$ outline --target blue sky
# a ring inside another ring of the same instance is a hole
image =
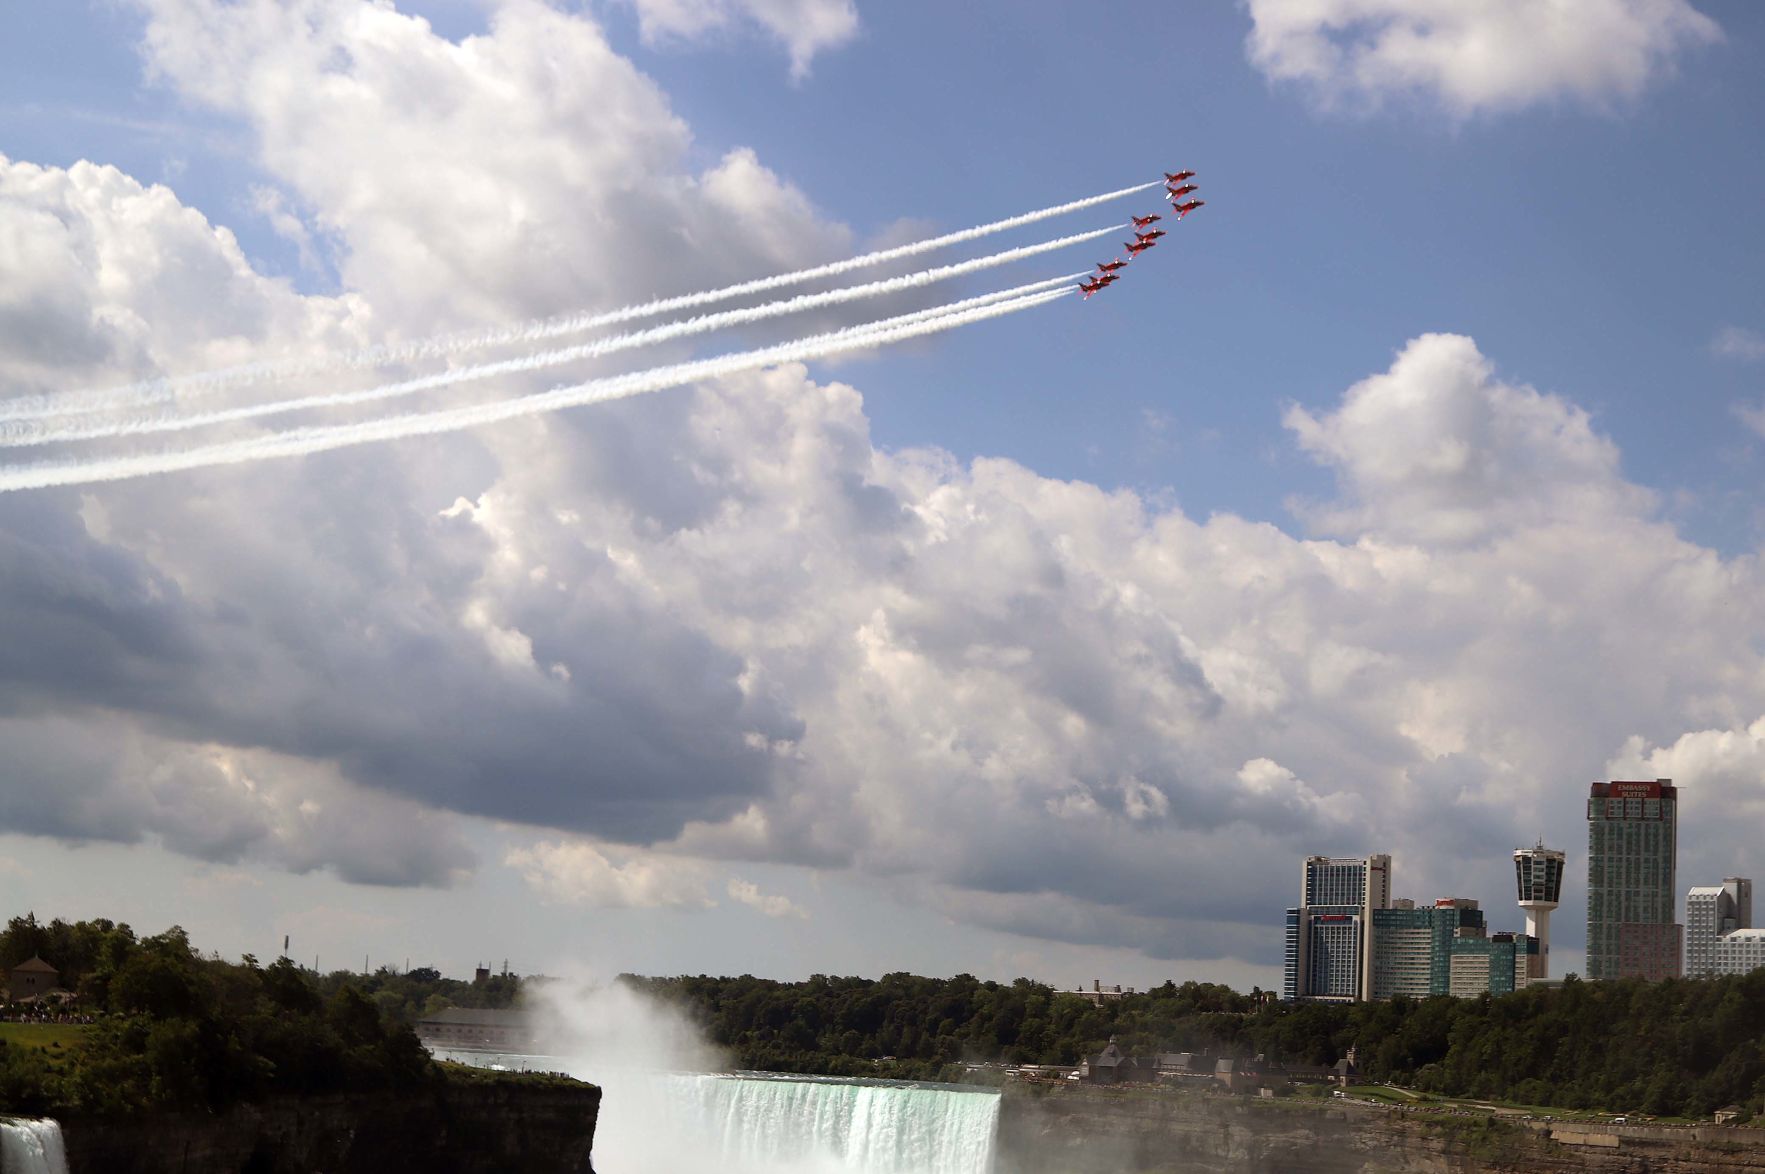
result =
[[[325,348],[396,333],[597,306],[786,267],[834,248],[965,226],[1192,167],[1208,201],[1112,290],[807,372],[863,396],[805,425],[788,390],[764,413],[717,389],[569,414],[517,458],[499,438],[357,455],[40,498],[57,524],[214,610],[189,622],[195,665],[226,644],[223,602],[293,662],[307,621],[334,631],[354,590],[388,601],[376,624],[425,632],[437,645],[354,668],[375,681],[457,670],[492,694],[466,647],[585,647],[636,630],[628,655],[647,664],[707,648],[746,667],[607,687],[579,711],[597,729],[642,728],[695,680],[772,681],[738,708],[799,753],[744,767],[700,810],[668,766],[652,788],[673,797],[648,837],[560,802],[499,803],[411,783],[364,731],[307,728],[195,696],[173,715],[132,698],[74,703],[42,667],[19,669],[8,714],[132,730],[134,754],[159,763],[233,754],[280,787],[409,804],[458,832],[388,887],[349,885],[351,863],[268,834],[180,843],[162,827],[13,819],[19,869],[47,867],[64,852],[151,854],[164,876],[242,869],[267,904],[205,914],[223,946],[252,923],[347,899],[400,912],[533,899],[505,953],[537,955],[559,917],[625,925],[623,969],[716,969],[754,945],[726,871],[793,900],[772,953],[730,969],[1035,971],[1061,981],[1091,958],[1139,981],[1170,972],[1268,981],[1284,881],[1175,913],[1073,863],[1113,834],[1156,854],[1247,838],[1293,864],[1308,851],[1393,851],[1423,882],[1504,906],[1505,852],[1538,831],[1577,849],[1579,787],[1621,764],[1710,772],[1709,793],[1751,804],[1765,638],[1744,598],[1758,574],[1765,300],[1758,193],[1765,189],[1765,11],[1746,3],[1610,0],[1554,53],[1492,5],[1485,29],[1520,67],[1467,66],[1442,27],[1442,72],[1282,79],[1246,43],[1295,11],[1278,0],[1228,5],[709,0],[562,5],[554,15],[612,54],[551,61],[561,76],[601,71],[653,121],[623,137],[521,55],[513,89],[541,113],[506,130],[519,167],[468,193],[475,141],[449,142],[450,118],[493,93],[335,67],[401,120],[332,152],[302,95],[328,83],[271,38],[221,37],[227,6],[199,0],[18,5],[0,52],[0,156],[60,172],[83,160],[109,165],[235,234],[264,304],[258,346]],[[803,579],[721,592],[724,560],[791,532],[830,490],[804,480],[799,504],[762,510],[789,427],[789,452],[852,456],[915,517],[1025,518],[1028,548],[1055,551],[1061,585],[1034,603],[926,561],[873,599],[863,586],[901,566],[830,530],[775,555]],[[532,509],[495,513],[499,493],[591,518],[576,542],[647,574],[656,612],[535,603],[501,581],[491,548],[555,574],[561,558]],[[256,611],[195,535],[250,521],[187,501],[187,487],[261,506],[262,525],[311,528],[290,551],[250,544],[250,582],[315,582],[311,613]],[[1055,880],[1034,882],[982,826],[944,842],[908,818],[942,768],[1037,822],[1025,841]],[[531,4],[402,0],[398,51],[424,54],[534,18]],[[161,370],[237,360],[253,335],[218,341],[133,303],[141,345]],[[1074,633],[1075,647],[1010,651],[997,713],[972,673],[1008,640],[974,636],[995,620]],[[1396,356],[1432,334],[1467,336],[1492,369],[1461,387],[1442,364],[1399,376]],[[869,768],[901,747],[962,745],[937,732],[947,712],[999,734],[960,766],[927,751],[908,779]],[[499,253],[486,211],[530,199],[559,244],[540,260]],[[594,474],[524,488],[519,468],[568,453],[588,469],[645,471],[627,512]],[[1484,456],[1476,499],[1401,464],[1407,444]],[[907,959],[826,929],[883,899],[916,945]],[[311,676],[254,678],[262,697],[305,713],[345,669],[318,655]],[[707,181],[741,147],[801,204],[753,185],[712,210]],[[1078,632],[1097,636],[1096,664],[1170,664],[1104,707]],[[424,193],[399,185],[400,133],[463,169]],[[852,16],[794,75],[784,41],[807,20]],[[416,223],[459,226],[405,272],[400,198]],[[425,529],[455,497],[477,504],[478,547]],[[1429,564],[1403,591],[1361,593],[1396,548]],[[1337,672],[1377,671],[1380,706],[1346,703],[1319,683]],[[728,250],[696,259],[679,241],[708,215],[728,217]],[[1164,720],[1191,683],[1187,662],[1225,715]],[[386,510],[361,517],[324,505],[338,484],[373,489]],[[875,646],[940,665],[935,681],[888,678]],[[1058,222],[1049,235],[1156,208],[1153,194]],[[1142,523],[1059,493],[1129,490]],[[6,394],[56,389],[23,361],[0,370]],[[711,894],[639,880],[650,854]],[[1349,388],[1391,369],[1386,395],[1355,416]],[[44,770],[96,771],[112,795],[124,760],[80,768],[44,751]],[[1019,267],[1016,281],[1081,267],[1109,250]],[[1705,870],[1751,867],[1726,845],[1695,859]],[[1653,688],[1601,688],[1620,670],[1659,674]],[[33,197],[2,189],[29,244]],[[724,473],[744,480],[714,507],[695,498]],[[96,269],[89,322],[117,321]],[[788,243],[738,239],[750,211]],[[711,538],[739,502],[754,529]],[[1635,32],[1643,56],[1617,61],[1615,30]],[[1437,810],[1457,810],[1453,834],[1417,829]],[[1092,799],[1117,822],[1074,830]],[[1734,651],[1721,665],[1683,666],[1703,647]],[[338,17],[350,0],[309,0],[300,10]],[[315,43],[351,61],[349,31]],[[760,795],[744,824],[729,797]],[[659,760],[634,734],[629,762]],[[1614,582],[1577,598],[1577,576]],[[126,377],[98,363],[79,382]],[[1266,905],[1266,941],[1244,927]]]
[[[863,32],[794,83],[754,35],[729,46],[644,47],[629,12],[608,13],[611,40],[657,79],[693,130],[702,162],[746,144],[862,237],[906,218],[951,227],[1133,181],[1164,165],[1204,169],[1208,228],[1172,239],[1157,275],[1056,324],[1010,323],[941,343],[937,386],[927,388],[919,355],[879,358],[865,375],[878,441],[889,446],[937,444],[961,455],[1009,455],[1053,476],[1173,491],[1192,508],[1279,516],[1284,493],[1315,488],[1315,471],[1281,458],[1279,403],[1322,403],[1410,336],[1431,329],[1469,333],[1514,377],[1581,402],[1632,457],[1631,477],[1688,501],[1679,507],[1688,532],[1730,551],[1754,545],[1760,521],[1733,499],[1758,476],[1747,443],[1736,438],[1731,403],[1756,392],[1757,373],[1709,353],[1717,329],[1765,318],[1755,263],[1765,246],[1756,193],[1765,189],[1765,86],[1756,67],[1765,17],[1748,4],[1709,5],[1726,41],[1690,53],[1675,76],[1602,110],[1564,101],[1517,115],[1452,118],[1422,102],[1377,115],[1324,115],[1245,61],[1246,14],[1235,6],[1135,9],[1049,3],[901,5],[863,14]],[[213,112],[192,108],[143,77],[135,42],[141,18],[112,3],[26,5],[0,86],[7,154],[41,163],[101,160],[173,189],[237,233],[260,264],[310,289],[332,288],[335,274],[309,271],[251,210],[250,131]],[[454,38],[484,31],[484,4],[407,4]],[[1148,413],[1166,420],[1164,446],[1144,443]]]

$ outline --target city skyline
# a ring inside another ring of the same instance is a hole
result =
[[[1532,933],[1492,929],[1478,899],[1454,896],[1424,902],[1392,896],[1392,857],[1377,854],[1359,858],[1310,856],[1302,862],[1301,904],[1286,909],[1283,978],[1279,996],[1286,1001],[1347,1002],[1507,993],[1547,979],[1545,942]],[[1555,865],[1554,875],[1521,889],[1521,904],[1530,925],[1560,882],[1563,853],[1539,847],[1514,853],[1533,852],[1541,862]]]
[[[1551,971],[1549,920],[1560,900],[1569,854],[1539,843],[1513,851],[1516,901],[1526,921],[1524,932],[1491,931],[1478,898],[1438,897],[1430,904],[1392,896],[1392,857],[1383,854],[1359,858],[1309,857],[1302,862],[1301,904],[1286,910],[1284,978],[1280,996],[1290,1001],[1358,1001],[1509,990],[1564,977]],[[1695,885],[1685,892],[1682,917],[1677,888],[1678,789],[1670,778],[1612,781],[1591,783],[1587,803],[1588,941],[1600,947],[1589,959],[1586,980],[1692,978],[1742,974],[1765,965],[1765,930],[1753,925],[1752,879],[1730,875],[1714,886]],[[1499,986],[1491,980],[1498,954],[1513,973],[1512,985]]]

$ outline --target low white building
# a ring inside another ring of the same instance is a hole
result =
[[[1752,928],[1752,883],[1750,879],[1729,877],[1719,886],[1694,887],[1687,893],[1685,931],[1685,974],[1689,977],[1702,977],[1733,972],[1718,962],[1718,943],[1735,932]]]
[[[1765,966],[1765,929],[1736,929],[1717,939],[1714,945],[1712,973],[1718,975],[1742,975]]]

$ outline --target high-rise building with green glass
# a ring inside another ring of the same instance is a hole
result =
[[[1592,784],[1588,804],[1587,978],[1596,979],[1631,977],[1662,978],[1680,974],[1683,929],[1676,919],[1677,789],[1669,779],[1651,781],[1616,781]]]
[[[1462,936],[1482,937],[1486,930],[1484,916],[1475,901],[1447,897],[1429,906],[1418,907],[1408,899],[1397,902],[1390,908],[1371,911],[1373,947],[1372,998],[1377,1001],[1402,996],[1420,999],[1450,993],[1452,945],[1455,938]]]

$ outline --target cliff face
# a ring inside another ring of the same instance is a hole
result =
[[[601,1091],[593,1087],[490,1081],[442,1085],[432,1091],[411,1094],[282,1098],[221,1113],[159,1113],[127,1118],[68,1115],[61,1118],[71,1174],[396,1174],[594,1174],[589,1160]]]
[[[1594,1171],[1609,1174],[1693,1174],[1765,1170],[1765,1133],[1731,1128],[1591,1127],[1411,1112],[1336,1102],[1269,1100],[1041,1086],[1009,1086],[1000,1107],[995,1174],[1282,1174],[1468,1174],[1483,1171]]]

